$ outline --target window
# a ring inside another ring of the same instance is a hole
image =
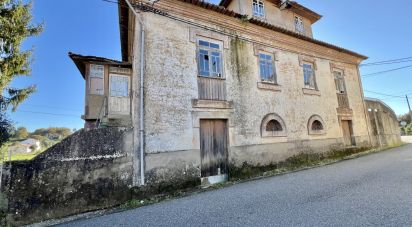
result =
[[[262,81],[276,83],[276,74],[274,65],[273,56],[271,55],[260,53],[259,56],[260,76]]]
[[[221,78],[222,76],[222,56],[221,45],[219,44],[214,43],[202,40],[199,40],[198,43],[198,61],[199,75],[205,77],[214,77]]]
[[[264,6],[263,1],[259,0],[253,0],[253,15],[259,17],[264,17],[265,13],[264,12]]]
[[[127,76],[112,74],[110,76],[110,96],[115,97],[128,97],[129,95],[129,77]]]
[[[281,124],[276,120],[271,120],[267,123],[266,127],[266,131],[269,132],[276,132],[283,131],[283,128]]]
[[[90,66],[89,75],[89,92],[90,94],[103,95],[104,93],[104,66],[102,65],[95,65],[91,64]]]
[[[324,125],[325,125],[321,117],[317,115],[313,115],[313,116],[309,118],[308,125],[308,131],[309,135],[321,135],[325,134],[325,129]]]
[[[342,72],[336,71],[333,72],[334,76],[335,84],[337,93],[345,94],[346,93],[346,89],[343,74],[342,76]]]
[[[262,137],[285,137],[287,136],[285,123],[284,122],[282,118],[278,115],[274,113],[272,113],[265,116],[262,121],[261,128]]]
[[[311,130],[315,131],[319,131],[323,130],[323,126],[321,122],[318,120],[316,120],[312,123]]]
[[[305,30],[303,21],[301,17],[295,16],[295,28],[296,32],[301,33],[301,34],[305,33]]]
[[[313,64],[305,63],[303,63],[303,69],[304,79],[304,83],[305,87],[313,89],[317,89],[316,86],[315,76],[313,68]]]

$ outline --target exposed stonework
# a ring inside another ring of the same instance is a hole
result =
[[[4,164],[1,192],[2,197],[6,198],[3,209],[7,214],[8,224],[20,225],[52,218],[62,217],[72,214],[109,207],[120,204],[131,198],[129,188],[133,186],[132,175],[132,158],[131,129],[108,128],[95,130],[82,130],[77,132],[30,161],[9,162]]]
[[[396,115],[392,109],[380,100],[376,99],[371,99],[367,98],[365,101],[369,119],[370,121],[370,131],[371,141],[374,146],[392,146],[400,144],[401,142],[399,123]]]

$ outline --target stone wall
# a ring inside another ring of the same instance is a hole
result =
[[[377,99],[372,99],[369,98],[365,99],[366,107],[367,108],[370,127],[371,143],[375,146],[392,146],[397,145],[401,143],[401,139],[399,123],[396,115],[394,111],[382,101]]]
[[[56,218],[102,208],[109,207],[120,204],[130,199],[130,187],[132,187],[133,161],[132,153],[133,149],[131,129],[107,128],[106,129],[80,130],[35,158],[29,161],[8,162],[4,165],[1,189],[2,207],[5,212],[8,223],[17,225],[35,222],[52,218]]]

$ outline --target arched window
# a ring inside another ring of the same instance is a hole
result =
[[[326,133],[325,130],[325,125],[321,117],[317,115],[312,115],[314,116],[311,116],[308,122],[308,133],[311,135],[321,135]]]
[[[323,130],[323,126],[321,122],[319,120],[315,120],[312,124],[312,130],[315,131],[319,131]]]
[[[283,128],[281,124],[276,120],[271,120],[267,123],[266,127],[266,131],[271,132],[278,132],[283,130]]]
[[[284,121],[276,114],[273,113],[271,114],[266,115],[262,121],[261,130],[262,137],[282,137],[286,136],[286,127]]]

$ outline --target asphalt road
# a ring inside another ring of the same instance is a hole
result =
[[[94,218],[67,223],[63,226],[172,226],[176,227],[181,226],[412,226],[412,144],[403,147],[323,167],[244,183],[225,188],[127,211]]]

